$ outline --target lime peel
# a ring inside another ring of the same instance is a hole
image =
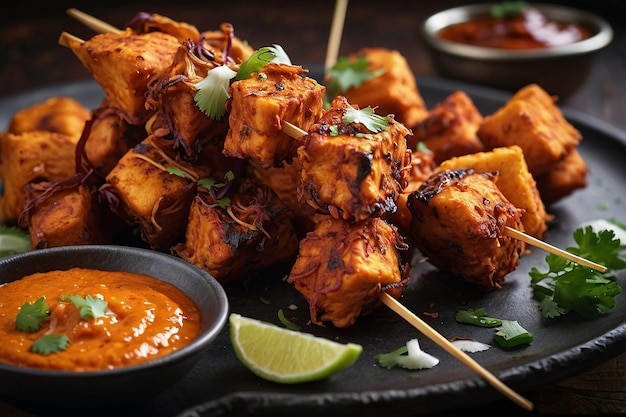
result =
[[[273,324],[231,313],[229,318],[230,332],[230,337],[236,356],[248,369],[261,378],[278,383],[292,384],[316,381],[327,378],[340,371],[352,365],[360,356],[363,350],[361,345],[350,343],[344,344],[306,333],[280,327]]]

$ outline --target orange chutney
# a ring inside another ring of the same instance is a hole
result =
[[[201,327],[199,310],[192,300],[176,287],[150,276],[125,272],[113,272],[78,268],[29,275],[19,280],[0,286],[0,361],[19,366],[53,370],[89,371],[109,369],[142,363],[168,354],[181,348],[197,336]],[[33,303],[43,295],[50,310],[50,316],[38,331],[30,333],[16,329],[16,317],[24,303]],[[104,317],[81,319],[78,307],[67,301],[59,299],[68,294],[84,298],[88,295],[100,298],[107,302],[107,310]],[[50,333],[67,335],[70,342],[67,349],[45,355],[30,351],[37,338]]]
[[[497,18],[490,15],[477,16],[465,22],[452,24],[441,29],[438,33],[438,37],[445,40],[477,46],[511,50],[532,49],[539,49],[575,43],[593,36],[592,31],[583,25],[575,22],[570,23],[552,20],[537,9],[529,7],[524,9],[523,13],[515,17]]]

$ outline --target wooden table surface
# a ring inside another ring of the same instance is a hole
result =
[[[78,0],[74,2],[56,1],[35,7],[29,1],[0,6],[0,98],[72,81],[92,79],[90,75],[68,49],[58,45],[57,40],[63,30],[85,39],[94,34],[64,13],[70,7],[76,7],[120,28],[138,11],[157,13],[193,24],[202,30],[215,29],[223,22],[233,23],[236,35],[257,47],[278,43],[286,50],[293,62],[304,66],[323,65],[334,4],[331,0],[308,3],[271,0],[259,1],[199,2],[194,5],[155,1],[147,2],[136,1],[95,3]],[[366,46],[379,46],[400,51],[407,59],[417,77],[436,76],[418,34],[418,23],[432,12],[454,5],[468,2],[450,0],[426,2],[406,0],[392,0],[381,2],[361,0],[350,2],[339,55],[344,55]],[[619,0],[577,1],[568,4],[592,10],[604,16],[613,26],[615,33],[613,43],[598,55],[589,79],[578,92],[559,103],[605,121],[621,129],[626,129],[626,84],[623,80],[626,68],[626,2]],[[626,413],[626,353],[581,374],[525,394],[535,405],[534,414],[571,414],[586,415]],[[461,411],[516,416],[529,414],[505,400]],[[7,404],[0,404],[0,416],[31,416]]]

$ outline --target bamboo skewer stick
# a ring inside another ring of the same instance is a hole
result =
[[[491,385],[512,401],[527,411],[531,411],[534,407],[533,403],[526,399],[506,385],[486,369],[479,364],[464,352],[459,349],[439,333],[409,310],[393,297],[383,291],[380,296],[382,302],[422,333],[456,358],[486,380]]]
[[[74,8],[71,8],[66,11],[68,15],[69,15],[82,23],[96,32],[101,33],[118,33],[122,31],[118,28],[113,26],[103,21]]]
[[[327,49],[325,63],[325,72],[334,65],[337,59],[341,40],[344,22],[348,4],[348,0],[336,0]]]
[[[71,45],[75,43],[82,43],[85,41],[82,39],[77,37],[66,32],[62,32],[59,38],[58,42],[59,44],[68,48],[71,48]]]
[[[581,265],[591,267],[589,268],[595,269],[603,273],[608,269],[604,266],[588,260],[560,249],[510,227],[505,226],[505,234],[509,236],[523,241],[528,244],[535,246],[548,252],[559,256]]]

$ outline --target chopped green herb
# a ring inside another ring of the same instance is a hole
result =
[[[279,309],[278,312],[278,317],[280,321],[287,329],[294,330],[300,330],[300,326],[287,319],[284,313],[283,309]]]
[[[541,272],[535,267],[531,268],[530,275],[534,298],[540,301],[540,307],[543,317],[550,318],[561,316],[573,311],[584,317],[592,318],[611,311],[615,305],[615,297],[621,293],[621,289],[618,284],[615,277],[615,271],[626,267],[626,246],[622,245],[619,239],[615,239],[615,233],[611,230],[602,230],[595,234],[591,226],[575,230],[574,239],[578,246],[566,248],[567,251],[596,263],[606,266],[607,270],[604,274],[553,254],[547,254],[546,259],[548,266],[548,272]]]
[[[61,297],[60,301],[70,301],[78,308],[81,319],[85,320],[102,317],[106,315],[107,306],[107,302],[102,299],[88,295],[84,298],[77,296],[68,294]]]
[[[378,362],[380,366],[385,368],[390,369],[398,365],[398,357],[407,354],[408,350],[407,345],[405,345],[391,352],[378,354],[374,357]]]
[[[26,232],[18,227],[12,226],[0,225],[0,257],[27,252],[31,249],[30,235]]]
[[[502,325],[497,330],[494,336],[494,340],[501,346],[505,348],[510,348],[525,344],[529,344],[533,341],[534,337],[516,321],[506,320],[502,320]]]
[[[63,334],[48,334],[50,335],[45,335],[37,339],[31,347],[31,352],[47,355],[61,351],[66,350],[70,342],[69,338]]]
[[[385,72],[383,68],[373,71],[367,71],[370,64],[365,55],[361,55],[355,59],[351,59],[347,57],[339,57],[336,62],[331,68],[327,69],[327,76],[329,80],[326,92],[326,99],[329,103],[337,96],[345,92],[354,87],[358,87],[365,82],[380,75]]]
[[[191,179],[189,175],[184,171],[179,168],[175,167],[167,167],[167,172],[173,175],[180,176],[178,177],[184,178]]]
[[[48,320],[50,312],[49,306],[47,305],[45,297],[41,297],[32,303],[28,302],[24,303],[17,314],[16,325],[17,330],[31,333],[38,331],[43,323]]]
[[[359,123],[364,125],[369,131],[376,133],[386,130],[388,128],[389,118],[388,116],[382,116],[375,114],[373,109],[369,106],[362,109],[356,109],[352,107],[347,108],[342,119],[344,123]]]
[[[249,78],[253,72],[258,72],[269,63],[273,63],[291,65],[290,59],[284,50],[280,45],[275,44],[270,47],[263,47],[253,52],[253,53],[246,61],[242,62],[235,77],[236,80],[241,80]]]
[[[519,16],[523,13],[524,9],[528,7],[528,3],[524,1],[505,1],[498,4],[493,5],[490,10],[490,13],[493,18],[511,18]]]
[[[217,188],[223,188],[226,184],[234,179],[234,173],[231,171],[225,172],[224,179],[226,181],[218,183],[214,178],[209,177],[203,178],[197,181],[197,184],[204,187],[208,189]]]
[[[439,359],[422,350],[417,339],[412,339],[407,342],[405,346],[395,350],[389,353],[376,355],[375,357],[378,361],[380,366],[390,369],[396,366],[399,366],[406,369],[416,370],[427,369],[434,367],[439,363]]]
[[[456,317],[456,321],[463,323],[471,324],[482,327],[495,327],[501,325],[502,320],[486,316],[486,311],[483,307],[475,310],[470,309],[466,310],[461,310],[457,312]]]
[[[419,141],[416,145],[416,149],[415,149],[417,152],[430,153],[432,152],[428,147],[423,141]]]

